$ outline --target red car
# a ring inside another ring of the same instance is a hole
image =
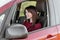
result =
[[[54,0],[52,1],[52,0],[7,0],[7,1],[5,0],[0,1],[0,3],[1,5],[0,5],[0,40],[60,40],[60,25],[57,25],[60,24],[59,17],[60,16],[59,13],[60,11],[59,11],[59,7],[58,7],[59,5],[56,4],[59,4],[59,0],[58,3],[57,2],[56,0],[55,1]],[[25,26],[22,24],[23,20],[24,20],[25,16],[24,14],[23,11],[25,7],[29,6],[30,5],[36,6],[37,10],[38,10],[38,14],[40,18],[40,20],[42,24],[42,28],[30,32],[28,32],[28,30],[27,30],[26,26]],[[5,1],[6,1],[6,2]],[[3,3],[3,4],[2,3]],[[58,10],[58,11],[57,10]],[[59,16],[58,15],[59,15]]]

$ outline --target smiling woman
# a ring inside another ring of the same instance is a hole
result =
[[[20,14],[19,16],[24,16],[24,9],[29,6],[31,5],[36,6],[36,1],[25,1],[27,2],[23,2],[21,5]]]

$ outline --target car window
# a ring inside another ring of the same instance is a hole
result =
[[[39,23],[41,23],[42,27],[41,28],[47,27],[48,24],[48,21],[47,21],[47,10],[46,11],[47,7],[46,7],[46,3],[44,2],[43,3],[37,3],[37,1],[26,1],[21,3],[21,5],[20,6],[17,6],[17,9],[16,9],[16,16],[15,16],[15,20],[14,21],[15,21],[15,23],[22,24],[24,23],[24,19],[26,19],[25,15],[24,15],[24,10],[26,7],[31,6],[31,5],[37,8],[37,13],[39,17],[39,20],[38,21],[39,21]],[[45,9],[43,10],[43,9]],[[38,2],[39,2],[39,1]],[[43,6],[44,6],[44,7]],[[41,8],[42,7],[42,8]],[[40,8],[40,9],[39,8]],[[45,11],[44,10],[45,10]],[[37,21],[36,22],[37,22]],[[38,29],[39,29],[39,28]]]
[[[2,23],[5,16],[5,14],[2,14],[0,17],[0,26],[1,24]]]

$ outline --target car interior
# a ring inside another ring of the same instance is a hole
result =
[[[39,19],[42,24],[42,28],[47,27],[47,22],[48,24],[47,17],[47,7],[46,0],[28,0],[20,3],[18,3],[14,17],[14,20],[13,21],[11,20],[10,24],[22,24],[25,18],[24,11],[25,8],[31,5],[36,7],[38,11],[38,15],[40,19]]]

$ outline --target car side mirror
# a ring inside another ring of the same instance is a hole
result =
[[[28,36],[28,32],[27,29],[24,25],[20,24],[14,24],[12,25],[8,28],[6,29],[5,38],[11,39],[14,38],[22,38],[20,39],[25,38]]]

